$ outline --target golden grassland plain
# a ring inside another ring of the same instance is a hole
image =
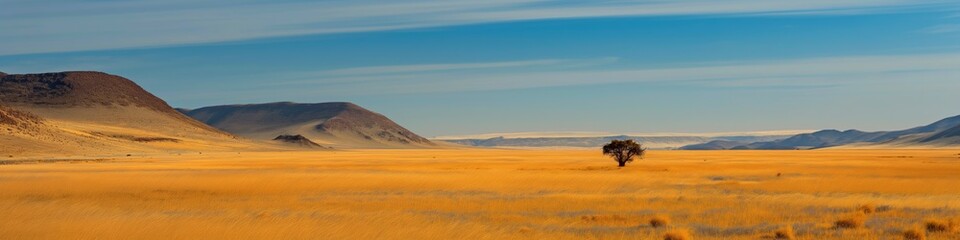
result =
[[[957,221],[960,213],[960,150],[826,150],[804,151],[650,151],[647,157],[618,170],[615,162],[591,150],[540,150],[448,149],[444,150],[374,150],[307,152],[241,152],[119,157],[84,161],[62,161],[2,160],[0,167],[0,239],[479,239],[663,239],[668,232],[688,233],[692,239],[773,239],[786,228],[794,239],[902,239],[907,231],[920,229],[927,239],[960,239],[956,231],[924,231],[926,221]],[[837,228],[838,219],[862,217],[862,226]],[[653,217],[669,219],[665,226],[651,227]]]

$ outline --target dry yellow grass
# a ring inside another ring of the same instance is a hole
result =
[[[676,230],[672,230],[664,234],[664,240],[692,240],[692,239],[691,235],[688,230],[682,229],[678,229]]]
[[[365,150],[317,152],[210,152],[176,155],[134,155],[130,157],[83,159],[54,159],[43,164],[0,165],[0,239],[662,239],[669,229],[686,229],[697,239],[759,239],[776,231],[781,225],[790,224],[799,239],[903,239],[903,230],[927,219],[954,219],[960,211],[960,159],[957,150],[828,150],[806,151],[651,151],[646,158],[621,169],[597,151],[469,150]],[[859,229],[835,230],[833,224],[866,202],[880,206]],[[672,221],[669,228],[649,228],[650,217],[658,214],[670,215]],[[956,234],[930,234],[929,239],[956,239]],[[13,158],[19,163],[35,161]]]

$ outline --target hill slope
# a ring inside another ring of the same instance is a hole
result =
[[[960,144],[960,124],[958,126],[939,132],[928,137],[923,138],[920,142],[923,143],[946,144]]]
[[[890,141],[874,144],[855,144],[847,146],[842,146],[845,148],[960,148],[960,125],[948,129],[926,133],[920,133],[904,136]]]
[[[740,146],[747,144],[748,143],[737,141],[719,140],[716,140],[705,143],[689,145],[681,147],[680,150],[724,150],[731,149],[735,147]]]
[[[734,147],[733,149],[785,149],[808,148],[821,148],[842,146],[857,147],[877,146],[896,147],[904,147],[937,144],[941,145],[950,144],[950,140],[939,140],[951,137],[949,130],[960,126],[960,116],[954,116],[927,125],[904,130],[894,131],[867,132],[855,130],[840,131],[836,130],[824,130],[807,134],[801,134],[781,140],[764,142],[757,142],[741,146]]]
[[[56,154],[61,155],[108,155],[147,152],[180,151],[203,149],[229,149],[250,147],[252,145],[183,115],[158,98],[126,78],[99,72],[60,72],[35,74],[4,74],[0,79],[0,103],[3,107],[4,120],[8,126],[19,125],[21,131],[3,137],[0,149],[3,153],[26,155]],[[24,125],[25,119],[36,119],[32,124]]]
[[[402,127],[386,117],[351,103],[342,102],[307,104],[284,102],[276,103],[216,106],[200,108],[193,110],[180,110],[191,117],[212,126],[231,133],[255,139],[272,139],[281,135],[301,135],[322,145],[343,148],[392,148],[431,147],[435,146],[432,142]]]

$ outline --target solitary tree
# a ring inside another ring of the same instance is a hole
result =
[[[628,139],[629,140],[614,140],[607,144],[603,146],[603,154],[608,155],[618,162],[619,167],[624,167],[628,162],[632,162],[634,158],[642,158],[646,150],[640,144]]]

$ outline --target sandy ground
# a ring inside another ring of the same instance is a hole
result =
[[[17,106],[15,109],[35,115],[40,119],[39,123],[24,127],[0,125],[0,156],[29,159],[48,156],[83,158],[98,157],[111,157],[131,155],[161,154],[209,151],[245,151],[271,149],[275,151],[302,149],[270,141],[255,141],[232,136],[195,121],[185,116],[173,115],[144,108],[115,106],[109,107],[79,107],[65,108]]]
[[[662,239],[666,231],[687,230],[694,239],[771,239],[775,231],[790,225],[800,239],[902,239],[902,233],[929,220],[946,221],[960,218],[960,150],[828,150],[806,151],[651,151],[646,158],[621,169],[596,151],[560,150],[379,150],[307,152],[237,152],[74,159],[70,158],[0,159],[0,239]],[[876,210],[863,216],[864,226],[850,229],[835,228],[835,221],[857,214],[859,205],[871,205]],[[654,229],[647,223],[655,214],[671,218],[668,226]],[[930,232],[927,239],[960,239],[960,232]]]

